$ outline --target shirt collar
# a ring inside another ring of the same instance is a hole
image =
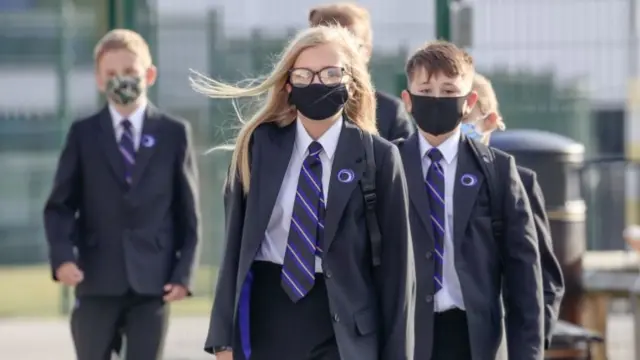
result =
[[[437,147],[443,155],[443,159],[448,163],[446,164],[451,164],[457,156],[461,135],[460,126],[458,126],[454,132],[441,144]],[[427,155],[428,151],[433,148],[424,137],[420,132],[418,135],[419,139],[419,143],[421,156],[423,158]]]
[[[316,141],[322,145],[323,150],[329,159],[332,160],[335,153],[340,135],[343,125],[343,118],[341,117]],[[308,133],[299,119],[296,122],[296,132],[295,149],[302,157],[306,156],[310,144],[314,141]]]
[[[141,133],[144,119],[144,115],[147,108],[147,103],[143,101],[139,106],[130,116],[126,118],[131,122],[133,130]],[[117,111],[113,105],[109,104],[108,106],[111,117],[113,122],[114,128],[118,128],[121,124],[121,123],[125,118]]]

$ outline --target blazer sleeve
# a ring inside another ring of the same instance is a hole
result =
[[[545,349],[550,346],[553,330],[558,319],[560,305],[564,294],[564,281],[562,272],[559,264],[553,252],[553,247],[549,223],[545,209],[545,203],[544,196],[537,180],[535,172],[527,176],[523,176],[522,178],[525,185],[535,223],[541,260],[544,300],[544,321],[545,325],[544,329]]]
[[[374,272],[377,288],[381,313],[381,333],[380,346],[381,360],[395,360],[413,358],[413,339],[414,335],[413,326],[415,306],[415,271],[413,249],[408,219],[408,192],[403,167],[398,149],[393,145],[386,153],[383,161],[379,162],[377,174],[377,212],[382,240],[381,263]]]
[[[233,334],[235,311],[236,283],[238,272],[238,268],[245,213],[245,199],[240,181],[236,177],[232,187],[230,182],[225,185],[224,196],[225,226],[225,248],[221,266],[219,270],[209,328],[204,348],[206,352],[213,353],[214,347],[219,346],[233,346]]]
[[[529,360],[539,360],[543,358],[543,332],[544,326],[543,309],[542,278],[539,254],[534,221],[530,208],[529,201],[512,157],[508,157],[504,164],[501,178],[506,180],[503,206],[504,232],[501,246],[504,271],[505,291],[510,295],[505,297],[507,344],[510,359]]]
[[[177,230],[178,246],[176,250],[176,261],[170,283],[183,285],[191,292],[192,286],[193,274],[198,263],[198,257],[201,233],[198,186],[198,172],[195,153],[193,147],[192,132],[188,123],[184,122],[180,137],[178,159],[176,163],[174,189],[173,211],[177,219]]]
[[[49,256],[53,279],[58,280],[55,273],[59,266],[67,262],[75,262],[74,246],[72,240],[73,236],[76,231],[76,216],[81,200],[82,190],[79,145],[78,123],[74,123],[68,132],[65,144],[62,150],[55,175],[51,192],[45,204],[43,213],[46,238],[49,246]]]

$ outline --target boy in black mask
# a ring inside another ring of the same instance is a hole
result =
[[[438,41],[423,46],[409,58],[406,67],[409,88],[401,93],[404,103],[419,128],[419,132],[398,143],[403,160],[411,200],[410,219],[416,257],[417,290],[415,359],[452,360],[485,359],[507,359],[507,349],[500,343],[506,331],[508,359],[537,360],[543,359],[543,304],[540,263],[536,234],[529,203],[512,157],[460,134],[461,119],[472,110],[477,100],[477,94],[472,91],[474,68],[471,56],[451,43]],[[511,296],[502,298],[503,281]]]

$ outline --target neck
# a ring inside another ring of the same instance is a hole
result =
[[[109,102],[110,104],[123,118],[127,118],[133,114],[137,110],[142,106],[146,105],[147,101],[145,97],[141,97],[132,103],[127,105],[122,105],[111,102]]]
[[[329,118],[322,120],[315,120],[309,119],[299,113],[298,116],[308,134],[313,140],[317,140],[342,116],[341,111],[335,115]]]
[[[490,135],[486,134],[488,135],[483,135],[482,139],[482,143],[483,143],[487,146],[489,146],[490,140]]]
[[[427,133],[420,129],[420,133],[431,146],[436,147],[440,146],[443,142],[450,138],[455,131],[454,129],[453,131],[440,135],[434,135]]]

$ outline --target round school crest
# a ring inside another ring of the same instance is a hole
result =
[[[350,169],[343,169],[338,172],[337,177],[340,182],[344,183],[348,183],[352,182],[355,178],[355,173]]]
[[[461,178],[461,184],[468,187],[473,186],[476,184],[477,184],[477,179],[474,175],[468,174],[463,174]]]
[[[142,146],[149,148],[154,146],[155,142],[155,140],[153,136],[149,135],[143,135],[141,142]]]

